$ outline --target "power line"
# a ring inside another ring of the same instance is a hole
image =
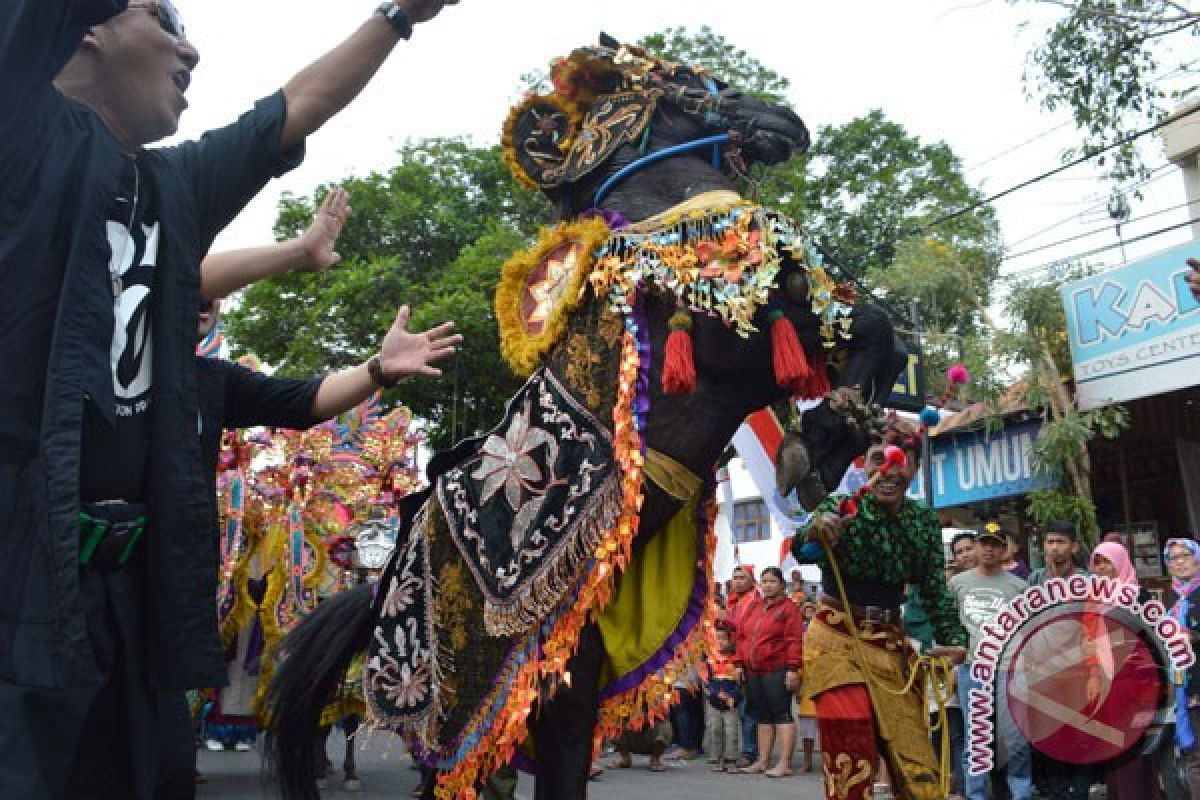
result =
[[[1043,131],[984,160],[964,169],[964,174],[969,173],[1021,149],[1063,128],[1074,124],[1074,120],[1066,120],[1058,125]],[[1192,67],[1200,63],[1200,58],[1181,64],[1173,69],[1148,81],[1147,86],[1153,86],[1179,73],[1186,72]]]
[[[1171,119],[1164,119],[1150,126],[1123,137],[1103,147],[1091,151],[1069,162],[1030,178],[1006,189],[937,218],[928,223],[896,236],[873,247],[863,254],[864,261],[886,247],[891,246],[906,238],[920,235],[979,208],[1088,161],[1111,150],[1129,143],[1155,132],[1169,124],[1186,118],[1200,111],[1199,105]],[[822,253],[830,263],[861,288],[861,283],[858,278],[836,259],[829,254],[826,248],[818,246]]]
[[[1094,209],[1103,208],[1108,200],[1104,199],[1093,203],[1088,207],[1077,213],[1072,214],[1050,225],[1007,245],[1008,250],[1038,237],[1060,226],[1076,220],[1084,214]],[[1133,192],[1151,184],[1170,174],[1167,170],[1173,167],[1173,163],[1168,161],[1152,170],[1149,176],[1128,187],[1120,187],[1120,191],[1127,192]]]
[[[1151,133],[1155,132],[1169,124],[1186,118],[1200,111],[1200,105],[1174,118],[1166,118],[1153,125],[1123,137],[1110,144],[1087,153],[1067,163],[1026,180],[1009,188],[936,219],[912,235],[931,229],[1029,186],[1079,165],[1115,148],[1125,145]]]
[[[1102,227],[1053,242],[1035,247],[1024,251],[1003,256],[1001,261],[1009,261],[1062,245],[1110,231],[1112,227],[1110,223]],[[1124,221],[1121,225],[1127,225],[1167,213],[1199,203],[1200,199],[1179,204]]]
[[[1029,268],[997,277],[996,281],[1008,283],[1019,280],[1034,274],[1061,266],[1074,261],[1078,261],[1106,251],[1148,239],[1200,222],[1200,215],[1182,222],[1161,228],[1123,241],[1095,248],[1034,267]]]
[[[978,169],[996,161],[1041,139],[1065,127],[1072,125],[1073,121],[1067,120],[1024,141],[1008,148],[964,170],[964,174]]]

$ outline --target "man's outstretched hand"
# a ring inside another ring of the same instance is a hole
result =
[[[334,248],[350,213],[349,194],[345,189],[339,187],[331,190],[318,209],[308,229],[298,237],[297,242],[303,254],[303,268],[315,272],[321,272],[336,264],[341,260],[341,256]]]
[[[454,354],[458,345],[462,342],[462,335],[452,333],[455,323],[447,322],[423,332],[417,333],[406,331],[411,311],[408,306],[401,306],[390,329],[384,338],[380,353],[380,364],[385,375],[390,379],[399,379],[414,375],[439,376],[442,371],[431,365]]]
[[[1191,272],[1187,273],[1186,280],[1191,291],[1196,300],[1200,302],[1200,259],[1193,258],[1189,258],[1186,263],[1191,268]]]
[[[396,4],[408,17],[411,24],[417,24],[428,21],[437,15],[445,6],[457,4],[458,0],[395,0]]]

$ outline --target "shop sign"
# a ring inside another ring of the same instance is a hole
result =
[[[926,406],[926,401],[918,391],[918,372],[924,368],[919,355],[915,352],[909,352],[905,367],[899,374],[890,395],[885,402],[886,407],[918,413]]]
[[[1051,488],[1056,484],[1052,476],[1034,473],[1032,450],[1040,428],[1040,421],[1031,421],[1007,425],[1002,431],[990,434],[984,431],[934,437],[932,444],[931,465],[935,508],[943,508],[1023,494],[1036,489]]]
[[[1151,396],[1200,383],[1200,306],[1186,286],[1186,259],[1197,255],[1197,245],[1192,243],[1173,248],[1119,269],[1063,285],[1060,291],[1065,310],[1079,407],[1084,410],[1136,398]]]

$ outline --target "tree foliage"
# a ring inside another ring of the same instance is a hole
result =
[[[1068,109],[1082,137],[1081,147],[1085,152],[1097,149],[1160,121],[1169,111],[1168,104],[1180,96],[1162,87],[1162,77],[1194,69],[1195,38],[1200,32],[1200,10],[1172,0],[1032,0],[1043,5],[1060,7],[1064,13],[1048,29],[1045,40],[1030,53],[1026,84],[1047,110]],[[1129,141],[1098,160],[1115,180],[1123,181],[1145,173],[1138,156],[1137,144]],[[1193,59],[1190,66],[1184,54]]]
[[[789,79],[764,65],[757,59],[731,43],[709,26],[704,24],[695,34],[683,27],[675,27],[643,37],[637,44],[650,52],[677,63],[703,67],[713,76],[736,88],[766,100],[777,102],[782,101],[790,85]]]
[[[1062,283],[1082,277],[1087,271],[1076,267],[1050,282],[1013,285],[1005,307],[1013,326],[996,337],[996,362],[1009,371],[1021,370],[1029,386],[1025,404],[1042,411],[1045,420],[1034,446],[1033,461],[1036,472],[1057,476],[1060,484],[1055,488],[1031,493],[1027,499],[1028,511],[1036,523],[1044,525],[1055,519],[1069,519],[1086,538],[1094,537],[1099,528],[1090,488],[1091,463],[1087,445],[1096,438],[1115,439],[1128,424],[1128,414],[1122,406],[1117,405],[1086,411],[1079,410],[1070,386],[1064,377],[1071,374],[1071,363],[1064,310],[1058,290]]]
[[[303,375],[358,363],[374,352],[399,306],[406,303],[415,309],[411,327],[419,329],[453,318],[466,343],[440,379],[412,381],[395,390],[416,415],[430,422],[432,442],[442,446],[491,422],[519,383],[500,358],[491,296],[502,264],[511,252],[524,244],[551,213],[543,199],[516,186],[496,147],[479,149],[462,140],[433,139],[402,147],[395,168],[342,182],[350,193],[353,211],[337,246],[344,262],[322,275],[292,274],[248,288],[239,307],[226,316],[228,334],[237,351],[252,351],[284,374]],[[275,231],[282,240],[303,231],[328,187],[309,198],[284,197]]]

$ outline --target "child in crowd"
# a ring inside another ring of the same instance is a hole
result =
[[[705,720],[706,738],[704,750],[714,762],[714,772],[734,772],[741,750],[740,735],[741,725],[738,713],[738,706],[741,700],[741,687],[735,678],[733,661],[734,645],[729,631],[722,626],[717,628],[715,652],[709,653],[709,678],[705,687]]]

